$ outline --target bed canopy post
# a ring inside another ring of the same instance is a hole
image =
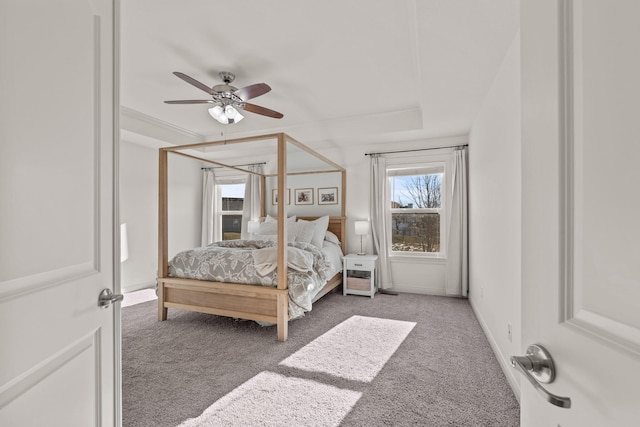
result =
[[[166,278],[168,275],[168,175],[168,152],[163,149],[159,149],[159,188],[158,225],[159,229],[158,248],[158,278]],[[162,321],[167,319],[167,308],[159,303],[158,319]],[[164,285],[158,280],[157,287],[158,297],[159,301],[164,301]]]
[[[342,170],[341,173],[341,185],[342,189],[341,208],[341,216],[344,217],[346,216],[346,170]]]
[[[341,172],[341,185],[342,189],[341,208],[341,217],[346,218],[346,202],[347,198],[346,193],[347,188],[346,187],[346,170],[343,168]],[[347,252],[347,240],[346,225],[346,221],[342,221],[341,226],[340,232],[341,238],[341,247],[345,255]]]
[[[277,163],[278,167],[277,186],[278,194],[283,195],[278,199],[277,210],[279,219],[278,224],[278,242],[277,249],[278,253],[277,276],[277,289],[280,290],[277,297],[277,333],[279,341],[286,341],[288,334],[288,273],[287,246],[288,248],[287,234],[287,214],[286,197],[283,197],[287,188],[287,181],[286,142],[283,134],[279,133],[277,139]]]
[[[260,176],[260,202],[261,200],[260,207],[260,217],[266,217],[266,177],[264,174]]]

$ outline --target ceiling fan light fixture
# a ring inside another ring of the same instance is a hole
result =
[[[215,106],[209,109],[209,114],[221,124],[225,124],[236,123],[240,121],[245,117],[236,109],[230,105],[223,107],[219,105],[215,105]]]
[[[231,123],[236,123],[240,121],[244,118],[237,109],[230,105],[225,106],[225,113],[227,117]]]
[[[228,118],[223,109],[220,105],[215,105],[215,106],[211,108],[208,110],[210,115],[215,119],[222,124],[228,124],[229,122]]]

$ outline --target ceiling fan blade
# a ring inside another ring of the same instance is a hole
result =
[[[270,117],[279,119],[283,117],[283,114],[273,110],[253,104],[248,103],[244,103],[244,110],[247,111],[258,114]]]
[[[264,83],[259,83],[241,88],[235,91],[234,94],[241,98],[244,101],[263,95],[271,90],[270,86]]]
[[[215,101],[211,100],[176,100],[174,101],[164,101],[165,103],[170,104],[192,104],[211,103],[216,103]]]
[[[190,84],[202,90],[211,95],[213,95],[217,93],[216,91],[200,82],[185,74],[180,72],[174,72],[173,74]]]

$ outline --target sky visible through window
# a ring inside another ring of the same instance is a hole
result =
[[[428,177],[434,175],[439,177],[441,184],[442,174],[436,173],[437,174],[421,175],[399,175],[390,177],[390,198],[392,202],[396,202],[405,205],[409,203],[416,203],[408,188],[413,189],[414,193],[416,192],[415,183],[412,181],[420,177]]]
[[[226,184],[221,186],[222,192],[221,190],[222,198],[244,198],[245,183],[240,184]]]
[[[390,179],[390,183],[391,201],[399,202],[411,202],[412,200],[410,194],[406,191],[406,187],[410,185],[411,180],[412,176],[395,176]]]

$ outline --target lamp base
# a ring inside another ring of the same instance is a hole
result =
[[[360,245],[361,247],[360,252],[357,253],[357,255],[361,256],[366,255],[366,254],[363,249],[363,235],[360,235],[361,239],[361,245]]]

